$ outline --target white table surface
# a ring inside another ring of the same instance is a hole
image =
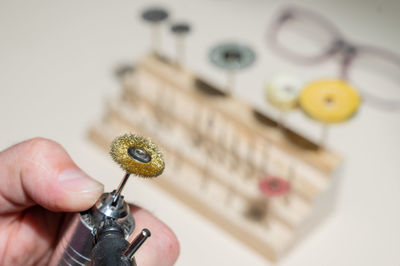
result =
[[[120,63],[138,61],[149,48],[149,30],[139,18],[139,11],[151,3],[143,1],[23,1],[1,0],[0,5],[0,149],[25,139],[40,135],[60,142],[83,169],[106,184],[106,189],[110,190],[118,184],[122,174],[116,165],[87,139],[87,128],[102,116],[105,98],[118,94],[119,88],[112,74],[114,67]],[[287,256],[279,265],[353,266],[400,265],[400,113],[385,113],[364,105],[355,118],[346,124],[335,126],[330,131],[329,146],[344,156],[346,162],[341,190],[336,211],[319,227]],[[222,83],[225,76],[210,65],[206,58],[207,48],[221,40],[240,40],[250,44],[257,50],[258,60],[254,67],[240,74],[237,87],[247,87],[236,94],[260,107],[264,105],[261,95],[264,82],[273,72],[290,71],[307,77],[332,76],[337,62],[332,61],[319,67],[302,69],[271,53],[265,45],[265,29],[273,13],[287,1],[236,1],[224,0],[204,1],[159,1],[171,11],[173,19],[185,19],[193,24],[194,30],[188,41],[187,66],[217,83]],[[264,259],[156,187],[143,180],[131,180],[126,191],[129,200],[146,207],[172,227],[181,242],[181,255],[176,265],[270,265]],[[350,39],[380,46],[400,53],[400,1],[328,1],[302,0],[302,6],[310,6],[335,22]],[[313,137],[318,135],[319,126],[299,113],[295,113],[288,118],[293,127]],[[173,39],[164,31],[163,48],[166,54],[173,54]],[[274,110],[264,109],[274,115]]]

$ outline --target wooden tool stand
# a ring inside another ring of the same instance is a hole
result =
[[[155,181],[159,186],[208,219],[253,249],[271,260],[276,261],[327,216],[333,208],[339,181],[338,169],[342,159],[335,154],[323,149],[292,131],[278,128],[276,122],[239,99],[226,94],[195,75],[158,56],[152,55],[145,58],[137,67],[134,73],[124,77],[122,81],[122,94],[107,103],[105,117],[90,129],[90,138],[96,143],[107,150],[112,140],[118,135],[133,132],[148,136],[161,146],[165,152],[166,169],[162,177]],[[260,179],[270,175],[285,179],[290,185],[290,192],[283,197],[268,198],[263,195],[259,188]]]

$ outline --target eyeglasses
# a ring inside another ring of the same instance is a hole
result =
[[[333,24],[320,15],[304,9],[291,7],[283,10],[272,23],[268,33],[268,40],[273,50],[285,57],[293,61],[304,64],[317,64],[336,56],[340,57],[340,68],[338,77],[347,81],[360,91],[363,100],[367,103],[386,110],[400,110],[400,56],[392,52],[372,46],[359,44],[355,44],[347,40]]]

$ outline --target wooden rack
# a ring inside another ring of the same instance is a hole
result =
[[[151,55],[141,61],[133,74],[123,76],[121,95],[107,102],[105,117],[90,129],[90,136],[93,141],[108,150],[111,141],[118,135],[128,132],[136,132],[151,138],[165,150],[166,158],[166,171],[155,183],[196,211],[253,249],[271,260],[276,261],[329,214],[333,208],[340,175],[341,157],[318,146],[295,132],[286,128],[278,128],[276,121],[239,99],[225,93],[205,80],[159,56]],[[267,174],[277,176],[288,180],[291,185],[290,195],[280,198],[266,199],[258,189],[259,178]]]

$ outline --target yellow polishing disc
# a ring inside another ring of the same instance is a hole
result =
[[[351,117],[357,110],[360,104],[360,97],[357,91],[345,81],[336,79],[331,79],[329,80],[318,80],[311,83],[304,87],[300,95],[299,100],[300,105],[306,114],[315,119],[325,123],[333,123],[345,121]]]
[[[159,175],[163,172],[165,166],[162,154],[158,147],[148,139],[138,135],[132,134],[125,134],[115,139],[112,143],[110,153],[115,162],[117,162],[123,169],[129,173],[144,177],[155,177]]]

